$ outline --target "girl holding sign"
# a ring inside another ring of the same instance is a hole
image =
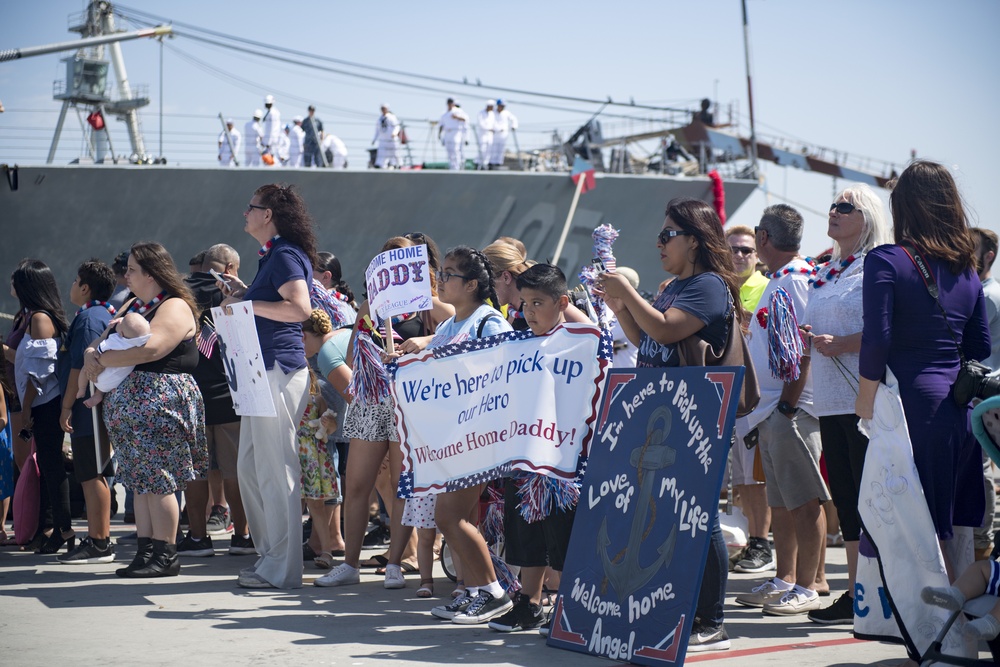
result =
[[[345,557],[343,563],[315,581],[315,585],[325,587],[358,584],[360,580],[360,554],[368,521],[368,501],[383,463],[387,456],[394,489],[402,468],[402,458],[394,423],[392,398],[388,397],[376,405],[367,405],[353,399],[344,418],[344,435],[350,439],[345,485],[344,519]],[[391,521],[390,531],[391,541],[384,586],[390,589],[403,588],[405,584],[401,569],[402,556],[412,534],[412,528],[401,525],[405,501],[393,495],[385,498]],[[336,388],[341,379],[332,377],[333,372],[346,373],[346,382],[350,383],[350,360],[354,359],[353,347],[358,326],[371,316],[369,304],[366,300],[360,308],[354,330],[341,355],[333,350],[333,344],[325,339],[319,358],[320,367]],[[433,295],[431,311],[416,312],[393,326],[404,339],[423,336],[452,314],[452,308]],[[413,246],[417,243],[409,237],[392,237],[384,244],[380,252]],[[433,243],[420,234],[421,243]],[[437,290],[432,275],[432,295]],[[333,360],[342,356],[342,362]]]
[[[487,544],[474,523],[468,520],[473,508],[477,507],[483,484],[439,494],[436,498],[435,522],[461,563],[467,592],[447,605],[432,609],[433,615],[461,624],[484,623],[512,608],[513,603],[497,580]],[[455,307],[455,315],[440,325],[434,336],[407,340],[398,347],[401,353],[410,353],[476,338],[486,338],[512,329],[500,312],[486,302],[498,303],[491,263],[481,251],[467,246],[459,246],[449,251],[437,276],[440,299]]]

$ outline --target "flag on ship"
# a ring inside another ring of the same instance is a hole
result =
[[[571,173],[571,178],[574,184],[579,184],[579,179],[583,178],[584,182],[581,190],[581,194],[592,190],[596,187],[595,176],[595,169],[589,162],[578,156],[576,156]]]

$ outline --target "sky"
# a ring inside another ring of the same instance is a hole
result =
[[[319,3],[243,1],[239,3],[129,0],[124,7],[244,38],[362,64],[446,79],[446,84],[385,73],[376,76],[437,89],[423,90],[336,73],[309,70],[269,59],[264,46],[239,54],[178,35],[164,43],[141,39],[121,45],[131,83],[147,85],[151,104],[141,114],[148,150],[158,155],[162,130],[164,153],[172,164],[215,164],[220,112],[241,127],[268,92],[274,94],[285,122],[315,102],[318,116],[346,142],[355,166],[366,160],[380,103],[387,102],[406,123],[415,160],[445,159],[443,148],[431,141],[429,119],[439,118],[450,93],[471,113],[479,110],[487,97],[504,97],[520,121],[519,139],[522,149],[548,145],[555,129],[565,137],[599,109],[597,104],[569,102],[498,90],[494,86],[559,95],[693,109],[703,96],[719,102],[717,121],[728,119],[731,108],[745,134],[750,126],[740,0],[613,2],[550,0],[546,2],[461,3],[448,7],[396,1]],[[1000,69],[1000,3],[990,0],[898,0],[860,1],[748,0],[755,119],[759,136],[801,142],[904,167],[912,152],[950,167],[968,203],[972,223],[1000,231],[1000,219],[987,207],[998,173],[991,151],[999,149]],[[0,63],[0,163],[44,163],[61,104],[52,99],[53,81],[65,78],[66,52]],[[755,225],[765,205],[786,201],[806,216],[803,250],[810,255],[828,246],[826,212],[843,180],[762,163],[762,185],[728,223]],[[1,0],[0,50],[75,40],[67,17],[85,10],[84,0],[38,0],[30,3]],[[605,137],[659,128],[665,113],[610,106],[601,118]],[[71,114],[55,162],[64,164],[80,154],[82,133]],[[128,144],[122,124],[111,127],[118,153]],[[365,70],[329,63],[325,66],[358,73]],[[482,86],[458,85],[464,79]]]

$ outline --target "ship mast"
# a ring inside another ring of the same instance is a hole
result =
[[[109,148],[114,160],[114,153],[105,117],[108,112],[125,121],[131,146],[130,162],[141,164],[152,163],[154,159],[147,155],[137,110],[150,103],[144,87],[134,88],[129,82],[120,45],[121,41],[147,36],[160,37],[171,33],[171,27],[165,26],[131,32],[121,32],[116,29],[112,5],[105,0],[92,1],[78,23],[69,30],[80,33],[85,38],[79,41],[16,51],[15,58],[63,50],[77,50],[76,56],[63,60],[67,65],[67,78],[54,84],[54,98],[64,101],[46,163],[52,164],[59,143],[66,115],[70,107],[89,109],[88,121],[93,129],[88,140],[88,148],[95,162],[103,162]],[[113,99],[107,95],[107,78],[108,62],[104,60],[104,45],[107,45],[118,86],[118,96]]]

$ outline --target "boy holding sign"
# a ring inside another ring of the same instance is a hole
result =
[[[561,573],[564,563],[575,514],[575,507],[565,510],[553,508],[551,513],[540,521],[528,523],[520,512],[521,500],[517,491],[525,481],[507,477],[504,490],[504,525],[506,552],[505,561],[510,565],[520,566],[522,588],[514,606],[510,611],[489,623],[489,627],[500,632],[511,632],[537,628],[544,624],[545,618],[541,606],[544,576],[546,565]],[[539,264],[529,268],[518,276],[516,282],[522,301],[522,310],[524,317],[535,336],[544,336],[557,326],[565,322],[565,312],[569,304],[566,278],[558,266]]]

